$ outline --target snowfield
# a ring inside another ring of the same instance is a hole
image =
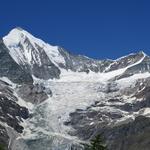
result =
[[[103,112],[110,112],[118,114],[122,114],[123,116],[122,118],[117,120],[116,124],[123,122],[128,119],[134,120],[136,116],[140,115],[144,115],[149,116],[150,113],[149,108],[145,108],[137,112],[131,113],[113,107],[114,103],[117,106],[123,105],[128,102],[129,103],[135,102],[137,99],[134,97],[127,96],[123,96],[124,101],[116,102],[117,103],[107,102],[111,98],[117,98],[119,91],[115,93],[111,94],[106,93],[108,86],[110,82],[109,80],[113,78],[117,75],[122,74],[125,69],[120,69],[120,70],[109,72],[111,73],[103,73],[99,74],[93,73],[85,74],[87,73],[79,73],[67,72],[63,72],[60,79],[56,80],[51,80],[47,81],[41,80],[35,78],[35,83],[42,83],[46,88],[50,88],[52,90],[53,96],[48,98],[46,101],[35,107],[33,112],[34,116],[32,119],[27,120],[24,126],[25,128],[22,138],[27,139],[35,139],[38,137],[49,136],[63,138],[70,141],[69,143],[79,142],[81,140],[77,137],[69,136],[68,132],[75,130],[69,126],[64,125],[64,122],[68,121],[70,118],[69,114],[76,111],[78,109],[87,110],[85,109],[98,101],[106,105],[107,106],[101,107],[96,107],[91,109],[93,110]],[[114,85],[119,89],[121,90],[128,87],[135,86],[134,83],[139,79],[144,79],[150,77],[150,73],[139,73],[141,74],[136,74],[130,77],[114,81]],[[59,146],[65,141],[60,142],[57,138],[54,140],[55,146],[61,147]],[[94,124],[93,120],[91,120],[90,125]],[[114,122],[111,119],[110,122]],[[86,141],[81,141],[84,142]]]
[[[139,103],[144,101],[146,97],[141,94],[145,89],[150,87],[146,83],[147,79],[150,78],[149,64],[150,58],[143,51],[136,54],[132,54],[120,58],[116,60],[99,60],[99,61],[83,56],[78,55],[78,56],[71,55],[57,46],[53,46],[33,36],[25,30],[19,29],[13,29],[8,35],[3,38],[4,45],[6,46],[13,62],[22,69],[29,73],[29,75],[34,82],[28,85],[30,95],[39,93],[44,93],[45,98],[42,102],[38,99],[41,103],[33,103],[27,102],[16,92],[22,85],[13,83],[6,77],[1,77],[0,80],[8,83],[14,91],[13,95],[19,100],[16,103],[29,109],[30,115],[28,119],[20,123],[24,128],[23,133],[18,136],[13,142],[15,147],[11,150],[20,150],[20,145],[23,150],[72,150],[72,146],[79,146],[78,150],[83,150],[80,143],[86,143],[89,141],[83,140],[76,134],[71,135],[78,129],[83,128],[85,124],[89,127],[95,127],[95,125],[100,126],[100,123],[109,123],[106,125],[111,125],[116,126],[125,122],[133,120],[140,115],[150,117],[150,107],[140,107]],[[68,124],[72,122],[71,114],[74,114],[75,119],[83,120],[83,124],[77,121],[72,125]],[[43,89],[45,90],[52,91],[52,95],[42,91]],[[39,90],[35,85],[42,85]],[[144,102],[142,106],[146,106]],[[98,116],[100,118],[94,118]]]

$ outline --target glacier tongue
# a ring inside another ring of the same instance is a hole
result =
[[[82,143],[86,142],[79,139],[75,136],[71,136],[67,133],[73,130],[72,129],[72,128],[65,126],[63,123],[69,119],[69,114],[77,109],[84,109],[90,105],[91,105],[96,101],[100,99],[103,99],[103,93],[99,92],[98,94],[97,91],[101,83],[97,82],[98,83],[86,82],[55,82],[51,81],[44,83],[46,87],[50,88],[53,92],[53,96],[35,108],[33,112],[33,118],[27,120],[23,126],[25,127],[24,134],[22,137],[27,143],[29,149],[35,150],[41,150],[40,143],[40,139],[45,142],[44,150],[50,150],[51,148],[54,150],[58,149],[63,150],[70,150],[73,145],[79,146],[78,144],[82,142]],[[34,145],[37,144],[38,145],[35,149],[32,144],[28,144],[28,143],[31,139],[35,141]],[[49,146],[48,148],[46,143],[50,143],[50,148]],[[36,144],[36,139],[38,141]]]
[[[87,79],[82,81],[83,77],[77,80],[68,80],[68,81],[63,78],[59,80],[43,81],[45,80],[35,80],[35,84],[42,82],[46,88],[50,88],[52,90],[53,96],[49,98],[44,102],[35,107],[33,111],[33,117],[27,120],[23,125],[25,129],[22,137],[27,145],[28,145],[29,149],[36,150],[41,150],[42,147],[46,150],[71,150],[73,145],[76,147],[79,146],[82,150],[82,146],[80,147],[79,143],[83,143],[86,141],[83,141],[77,137],[69,135],[69,133],[75,131],[72,127],[64,125],[64,123],[70,120],[70,114],[78,110],[85,110],[96,102],[98,101],[104,105],[104,107],[93,107],[92,110],[99,111],[102,113],[106,113],[106,112],[119,114],[123,117],[117,121],[119,123],[130,118],[135,119],[133,118],[141,112],[136,112],[132,114],[126,111],[123,111],[119,109],[114,108],[113,103],[107,101],[110,99],[117,97],[120,91],[110,93],[106,93],[109,88],[110,81],[109,80],[117,75],[122,72],[117,73],[113,74],[111,73],[106,73],[101,75],[100,79],[105,75],[105,80],[95,80],[94,75],[98,74],[93,74],[93,80],[87,77],[89,74],[83,74],[82,76]],[[138,74],[128,78],[130,81],[130,83],[123,79],[116,81],[110,83],[113,83],[112,88],[115,91],[115,88],[120,88],[120,90],[133,86],[134,87],[137,80],[140,79],[144,79],[150,77],[150,73],[143,74]],[[122,98],[127,100],[114,103],[117,106],[121,106],[127,102],[131,103],[136,100],[128,96],[123,96]],[[91,125],[95,124],[92,118],[89,123]],[[110,118],[109,123],[114,122]],[[70,76],[70,79],[72,79],[72,76]],[[67,78],[69,79],[69,75]]]

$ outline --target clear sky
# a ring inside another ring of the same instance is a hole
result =
[[[101,59],[108,58],[114,59],[132,52],[136,52],[140,50],[144,50],[148,54],[150,55],[150,0],[1,0],[0,5],[0,37],[2,37],[10,31],[13,28],[18,26],[23,28],[31,33],[36,36],[41,38],[45,41],[53,45],[59,45],[63,47],[73,53],[78,54],[82,54],[86,55],[90,57],[97,58]]]

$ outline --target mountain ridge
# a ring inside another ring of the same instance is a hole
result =
[[[2,133],[0,137],[0,144],[3,143],[6,149],[17,150],[84,150],[84,145],[97,134],[101,134],[105,141],[109,150],[148,150],[150,141],[146,137],[150,137],[149,133],[150,111],[150,57],[142,51],[124,56],[115,60],[97,60],[84,56],[71,54],[64,49],[58,46],[52,46],[39,39],[36,38],[26,31],[22,29],[15,28],[6,36],[0,42],[0,108],[1,113],[0,118],[0,130]],[[139,145],[144,144],[143,148]],[[137,141],[143,137],[140,142]],[[130,141],[132,141],[133,147]]]
[[[21,29],[16,28],[12,30],[11,30],[8,35],[3,38],[4,43],[8,50],[10,55],[14,59],[17,64],[22,66],[30,70],[30,74],[33,75],[38,78],[48,79],[59,78],[61,73],[60,69],[70,70],[74,72],[84,72],[89,73],[90,71],[93,72],[107,72],[127,67],[127,65],[134,63],[143,56],[148,56],[142,51],[139,52],[134,54],[134,53],[122,57],[115,60],[99,60],[80,55],[72,55],[62,48],[58,46],[52,46],[39,39],[36,38],[26,31],[21,28]],[[44,75],[40,74],[37,70],[42,70],[40,71],[44,73]],[[129,59],[134,59],[132,60],[127,60]],[[44,62],[41,61],[44,60]],[[45,68],[47,69],[42,69]]]

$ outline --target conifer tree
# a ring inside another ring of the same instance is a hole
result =
[[[107,150],[106,147],[107,146],[104,146],[103,142],[100,135],[97,135],[93,140],[92,138],[90,145],[89,145],[84,149],[87,150]]]

